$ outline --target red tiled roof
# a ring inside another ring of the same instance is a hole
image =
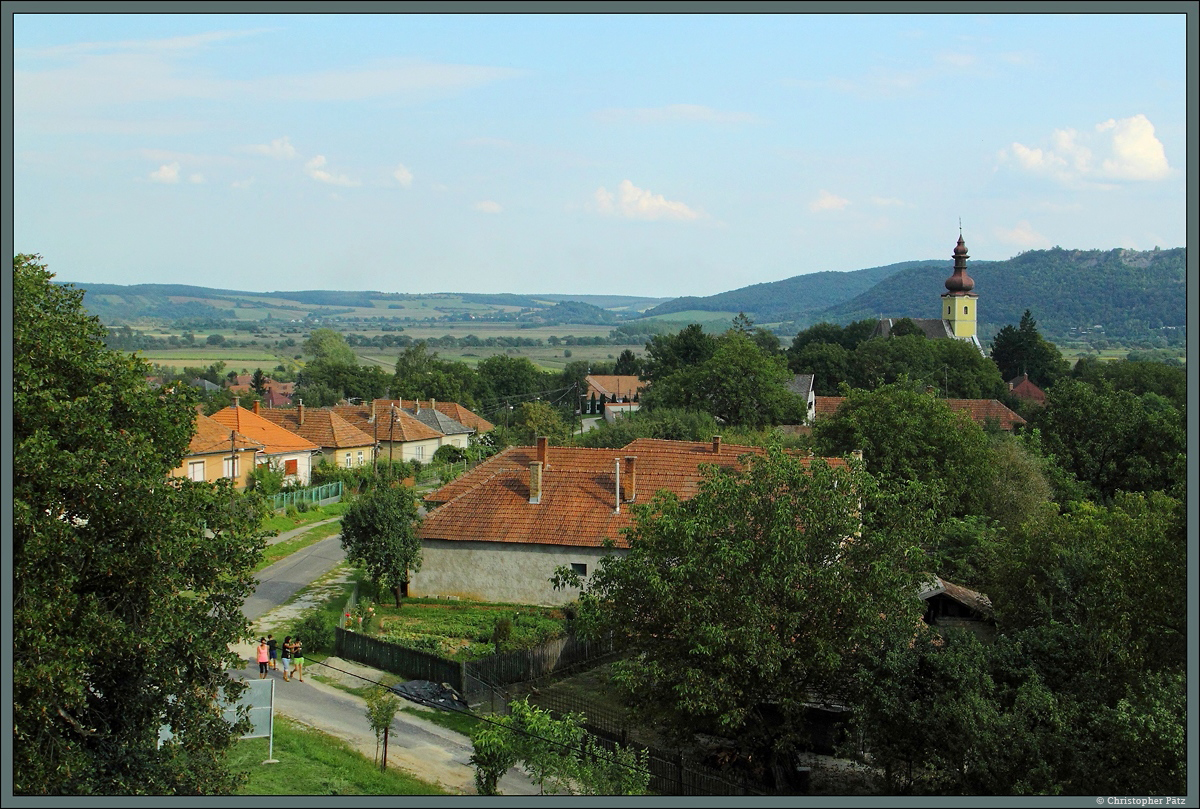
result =
[[[211,418],[244,434],[249,438],[264,445],[264,450],[268,455],[319,450],[318,446],[311,441],[287,430],[256,414],[247,408],[230,406],[217,411]]]
[[[1029,379],[1028,374],[1024,374],[1008,382],[1010,390],[1014,395],[1018,397],[1035,401],[1041,404],[1045,403],[1045,392],[1038,386]]]
[[[585,380],[589,387],[589,395],[594,392],[597,397],[603,394],[610,398],[614,396],[633,398],[634,395],[639,393],[648,383],[642,380],[636,375],[588,375]]]
[[[964,412],[976,423],[983,427],[990,420],[995,420],[1002,429],[1011,431],[1014,427],[1027,423],[1023,418],[997,400],[971,399],[941,399],[955,412]],[[840,406],[845,401],[845,397],[819,396],[815,399],[814,419],[832,415]]]
[[[364,432],[377,437],[379,441],[406,442],[440,438],[442,434],[422,423],[411,415],[399,408],[399,400],[375,400],[376,408],[377,424],[371,421],[371,405],[335,405],[330,409],[351,424]],[[397,404],[394,419],[390,412],[388,405],[393,402]]]
[[[189,455],[195,455],[226,452],[231,451],[231,429],[210,417],[197,412],[196,417],[196,431],[189,444]],[[234,431],[232,440],[233,448],[239,450],[263,448],[261,443],[250,439],[238,432]]]
[[[411,407],[415,404],[421,408],[433,407],[439,412],[466,426],[475,429],[479,434],[494,429],[494,425],[485,419],[458,403],[438,401],[434,402],[417,400],[411,401],[406,400],[407,406]]]
[[[740,468],[739,455],[766,453],[761,447],[725,445],[715,454],[712,443],[685,442],[641,438],[620,449],[548,447],[542,475],[540,503],[530,504],[530,463],[537,460],[536,447],[511,447],[425,498],[429,503],[444,503],[429,513],[418,531],[423,539],[468,540],[574,546],[601,546],[607,537],[619,547],[628,547],[621,529],[631,524],[631,504],[649,502],[657,491],[668,490],[685,499],[695,496],[703,479],[701,464],[713,464],[728,468]],[[623,503],[616,514],[615,463],[627,456],[634,457],[635,489],[633,503]],[[827,459],[832,466],[845,466],[844,459]]]
[[[260,409],[259,415],[276,424],[311,441],[324,449],[373,446],[374,440],[371,435],[347,421],[336,413],[328,409],[304,408],[304,424],[300,423],[299,408],[287,409]]]

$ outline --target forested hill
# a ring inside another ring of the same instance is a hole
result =
[[[979,295],[978,314],[981,335],[989,336],[1005,325],[1019,323],[1024,310],[1029,309],[1043,333],[1061,338],[1075,330],[1102,326],[1104,333],[1113,337],[1143,337],[1163,334],[1162,327],[1173,327],[1180,333],[1186,328],[1186,248],[1146,251],[1120,249],[1083,251],[1056,249],[1028,251],[1003,262],[968,261],[968,273],[975,281],[974,291]],[[863,318],[888,317],[938,318],[939,297],[952,270],[952,261],[947,260],[934,266],[915,266],[890,275],[862,294],[816,313],[816,320],[846,323]]]
[[[801,275],[775,282],[760,283],[705,297],[683,297],[672,300],[646,311],[645,315],[663,315],[686,311],[745,312],[761,322],[775,322],[793,320],[805,320],[810,314],[846,301],[870,289],[884,279],[896,273],[916,267],[938,265],[939,261],[909,261],[890,265],[848,272],[825,271]]]

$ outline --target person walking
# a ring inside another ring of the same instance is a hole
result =
[[[269,653],[270,667],[273,671],[278,669],[277,662],[277,642],[270,632],[267,636],[267,642]]]
[[[269,658],[269,649],[265,638],[260,637],[257,652],[257,660],[259,667],[260,679],[267,678]]]
[[[303,682],[302,672],[304,660],[303,649],[301,640],[298,636],[293,639],[293,664],[296,675],[299,680]]]
[[[281,647],[281,661],[283,668],[285,681],[290,681],[290,676],[292,665],[292,654],[293,648],[291,636],[286,636]]]

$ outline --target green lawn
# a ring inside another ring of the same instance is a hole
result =
[[[562,635],[565,631],[565,616],[559,609],[507,604],[487,604],[471,602],[451,603],[435,599],[405,599],[398,610],[390,601],[374,603],[377,619],[372,626],[371,633],[384,640],[457,660],[468,660],[493,654],[495,648],[492,643],[497,622],[506,618],[510,621],[511,635],[501,645],[501,651],[530,647]]]
[[[391,768],[386,772],[380,772],[373,762],[334,737],[276,714],[272,752],[277,764],[262,764],[268,757],[268,739],[249,739],[238,742],[229,756],[231,769],[247,773],[247,781],[237,794],[246,796],[313,795],[453,795],[438,785],[427,783],[402,770]]]

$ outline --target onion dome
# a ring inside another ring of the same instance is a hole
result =
[[[953,252],[954,264],[954,271],[951,277],[945,281],[945,286],[950,295],[966,295],[971,293],[974,287],[974,280],[967,274],[966,263],[968,257],[967,248],[961,234]]]

